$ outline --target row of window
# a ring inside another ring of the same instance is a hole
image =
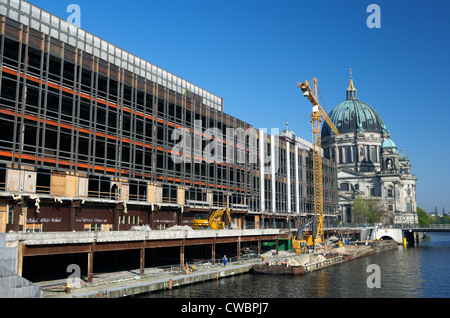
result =
[[[259,210],[260,183],[255,171],[259,170],[259,162],[249,163],[250,153],[253,149],[259,154],[259,142],[251,143],[248,136],[242,141],[241,148],[233,146],[233,160],[238,157],[238,149],[243,149],[245,162],[232,165],[211,164],[204,161],[197,163],[195,157],[191,156],[188,162],[175,163],[171,152],[177,141],[170,138],[177,125],[195,131],[195,121],[199,122],[202,128],[217,128],[225,136],[228,128],[248,129],[250,125],[230,116],[209,108],[194,99],[168,90],[127,71],[118,69],[111,64],[106,64],[106,72],[100,72],[101,60],[75,59],[56,50],[44,52],[6,37],[1,37],[2,69],[0,93],[0,124],[4,133],[0,137],[0,149],[11,152],[10,157],[15,159],[17,153],[19,162],[57,169],[86,172],[111,177],[126,177],[133,180],[171,183],[191,186],[196,183],[200,186],[212,185],[243,193],[233,199],[238,204],[246,204],[245,196],[250,189],[251,203],[246,203]],[[277,211],[287,211],[286,181],[276,181]],[[279,168],[276,172],[277,179],[287,177],[286,150],[280,147],[277,156],[280,160]],[[90,181],[90,194],[113,195],[115,191],[102,189],[101,182]],[[324,169],[325,182],[332,188],[335,181],[335,168],[330,169],[331,164],[325,164]],[[266,207],[271,207],[270,181],[266,179]],[[290,180],[295,179],[294,154],[290,152]],[[308,174],[300,179],[312,182],[311,166],[307,166]],[[139,200],[146,192],[138,189],[135,194]],[[270,157],[270,139],[264,143]],[[223,145],[223,156],[227,159],[227,147]],[[207,140],[201,140],[202,150],[207,144]],[[195,132],[190,140],[195,144]],[[306,158],[308,164],[311,160]]]

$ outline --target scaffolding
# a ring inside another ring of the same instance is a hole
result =
[[[313,214],[314,190],[312,150],[287,137],[262,134],[249,124],[227,114],[217,107],[211,107],[211,100],[216,99],[205,91],[193,89],[182,94],[169,83],[143,76],[140,68],[121,67],[109,59],[101,58],[102,53],[92,54],[69,43],[5,16],[1,16],[0,101],[0,191],[13,192],[25,192],[19,185],[8,181],[13,171],[30,171],[30,193],[80,199],[100,199],[130,203],[161,204],[183,208],[188,207],[208,209],[228,205],[232,211],[252,213],[275,213],[283,215]],[[337,207],[337,173],[335,163],[324,158],[324,207],[326,215],[335,216]],[[223,159],[210,161],[195,150],[190,153],[183,153],[179,162],[173,160],[174,150],[181,139],[174,139],[175,132],[188,134],[191,146],[198,142],[201,150],[214,143],[214,155],[222,149]],[[260,170],[265,158],[276,158],[280,164],[276,169],[265,171]],[[236,133],[230,136],[230,129]],[[208,135],[212,130],[216,135]]]

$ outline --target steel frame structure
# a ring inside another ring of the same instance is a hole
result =
[[[0,64],[0,124],[3,130],[0,143],[0,191],[13,192],[7,182],[7,176],[12,170],[33,171],[36,175],[34,195],[50,195],[52,178],[58,173],[73,175],[88,180],[88,190],[83,200],[91,198],[118,201],[124,193],[114,185],[124,182],[129,184],[129,196],[122,200],[129,204],[138,203],[149,206],[149,184],[162,188],[161,203],[172,205],[182,209],[186,206],[201,204],[207,209],[229,205],[233,211],[292,216],[313,214],[314,190],[312,150],[309,145],[285,137],[256,132],[256,142],[234,135],[232,139],[209,138],[224,148],[223,162],[208,162],[194,151],[188,160],[178,163],[173,160],[173,150],[178,141],[171,138],[175,130],[188,131],[192,136],[191,143],[200,142],[203,150],[209,141],[205,134],[206,129],[216,129],[226,137],[228,128],[248,131],[253,126],[223,112],[223,101],[216,96],[150,64],[80,29],[64,29],[62,20],[22,0],[13,2],[2,0],[0,4],[1,21]],[[337,173],[335,163],[324,159],[325,214],[336,216],[337,201]],[[280,161],[278,170],[264,171],[265,159]],[[246,158],[243,162],[227,163],[227,150],[232,149],[231,155]],[[252,150],[256,154],[257,162],[251,162]],[[179,197],[179,189],[184,190],[184,199]]]

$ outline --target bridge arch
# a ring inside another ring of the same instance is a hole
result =
[[[385,240],[393,240],[397,242],[398,244],[402,244],[403,238],[403,233],[402,229],[388,228],[378,228],[376,232],[376,239]]]

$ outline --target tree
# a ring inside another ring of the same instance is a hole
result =
[[[419,225],[424,226],[429,226],[431,222],[431,219],[427,212],[422,209],[418,207],[417,206],[418,219]]]
[[[445,214],[446,215],[443,215],[440,219],[440,224],[450,224],[450,218],[449,216]]]
[[[382,222],[387,224],[391,223],[393,217],[393,213],[385,210],[381,200],[375,199],[365,199],[359,196],[354,199],[352,203],[353,217],[353,221],[356,223],[377,223]]]
[[[360,197],[356,197],[353,201],[352,203],[353,221],[353,222],[358,223],[365,223],[366,221],[366,214],[367,212],[364,199]]]

